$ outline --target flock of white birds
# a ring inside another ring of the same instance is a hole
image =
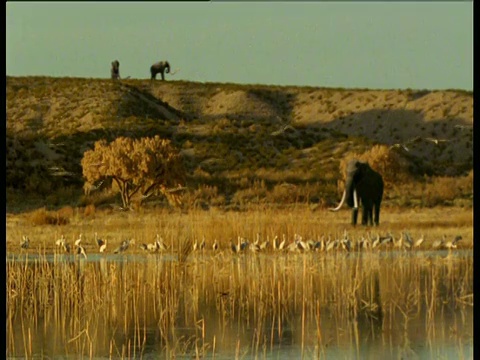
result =
[[[424,234],[414,240],[408,231],[402,231],[397,238],[391,233],[382,236],[378,233],[374,235],[368,233],[357,238],[350,237],[346,229],[341,236],[323,235],[316,240],[312,239],[304,240],[300,234],[295,234],[290,241],[284,233],[280,239],[277,235],[270,241],[269,236],[263,242],[259,233],[254,241],[238,235],[236,242],[230,239],[230,249],[233,253],[252,252],[306,252],[355,251],[381,249],[411,250],[421,248],[425,241]],[[140,249],[150,253],[167,252],[170,248],[158,233],[152,243],[143,243],[138,245]],[[452,239],[447,239],[445,234],[441,239],[435,240],[429,248],[435,250],[445,249],[449,250],[456,249],[458,242],[463,239],[459,234]],[[212,245],[207,248],[204,236],[201,242],[196,239],[192,242],[191,252],[210,250],[215,251],[222,250],[216,238]],[[88,258],[83,243],[83,233],[73,243],[74,253]],[[70,253],[72,248],[63,234],[55,242],[55,246],[63,252]],[[124,239],[118,247],[113,250],[114,254],[123,253],[133,244],[135,244],[135,239]],[[108,240],[99,238],[95,231],[94,242],[98,248],[98,253],[106,253]],[[21,241],[21,249],[28,249],[30,245],[30,239],[24,234]]]

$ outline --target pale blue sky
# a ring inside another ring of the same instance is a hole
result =
[[[180,69],[174,76],[166,75],[168,80],[335,87],[399,89],[445,89],[449,88],[473,90],[473,2],[321,2],[213,2],[208,3],[162,2],[31,2],[6,2],[6,74],[13,76],[35,75],[106,78],[110,77],[110,63],[117,58],[120,62],[120,72],[123,77],[148,78],[150,65],[158,60],[169,60],[173,70]]]

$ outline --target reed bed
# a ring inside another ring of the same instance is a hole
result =
[[[441,234],[453,235],[460,233],[465,241],[457,251],[380,251],[315,253],[253,252],[232,253],[229,242],[240,235],[252,239],[259,234],[263,238],[284,234],[290,238],[296,233],[306,237],[317,237],[325,233],[343,233],[346,228],[351,236],[359,236],[372,229],[349,228],[336,217],[298,209],[284,212],[222,213],[202,212],[186,214],[150,213],[141,215],[128,213],[86,221],[81,219],[64,227],[49,226],[26,228],[18,224],[7,228],[7,279],[7,356],[31,358],[62,356],[93,358],[170,358],[178,356],[194,357],[265,358],[279,355],[308,358],[344,357],[408,357],[413,355],[444,356],[449,353],[458,358],[473,357],[473,269],[471,215],[444,211],[450,222],[446,227],[441,217],[423,219],[422,214],[404,213],[401,224],[390,222],[388,213],[378,231],[399,231],[407,229],[414,235],[426,232],[429,242]],[[125,237],[136,239],[136,243],[151,242],[158,232],[170,248],[162,253],[146,253],[132,245],[124,254],[112,254],[112,250]],[[59,252],[53,243],[61,232],[72,239],[82,232],[89,258]],[[13,237],[28,230],[33,244],[29,249],[8,250]],[[99,254],[93,241],[93,232],[112,240],[107,254]],[[206,243],[205,251],[192,251],[193,240],[204,238]],[[216,239],[221,248],[215,252],[210,247]]]

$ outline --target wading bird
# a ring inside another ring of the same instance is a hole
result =
[[[420,246],[421,246],[425,239],[425,237],[423,233],[420,238],[415,241],[413,247],[416,248]]]
[[[326,251],[328,252],[334,249],[337,249],[339,245],[339,241],[340,240],[336,239],[332,241],[329,237],[326,247]]]
[[[267,235],[267,240],[260,244],[260,250],[264,250],[268,247],[269,241],[269,240]]]
[[[237,240],[238,240],[236,245],[233,241],[234,240],[230,240],[231,244],[231,248],[232,252],[237,253],[240,251],[240,241],[238,236]]]
[[[106,250],[107,244],[107,240],[106,238],[103,242],[103,244],[101,244],[99,248],[99,252],[102,253]]]
[[[156,240],[155,242],[157,247],[157,251],[164,251],[168,250],[168,245],[167,247],[163,241],[163,239],[158,233],[156,236]]]
[[[74,244],[75,246],[79,246],[81,241],[82,241],[82,234],[80,234],[78,239],[75,240]]]
[[[442,239],[436,240],[434,242],[432,246],[433,249],[439,249],[444,247],[446,238],[446,235],[443,235]]]
[[[249,248],[250,243],[247,239],[241,238],[240,247],[240,251],[244,251],[248,246]]]
[[[404,239],[403,244],[405,248],[410,249],[411,249],[413,245],[413,241],[409,233],[407,232],[405,232],[402,234]]]
[[[213,245],[212,244],[212,248],[214,251],[218,250],[219,246],[217,240],[218,239],[215,239]]]
[[[29,247],[30,240],[29,239],[27,236],[23,235],[22,238],[21,245],[20,245],[22,249],[28,249]]]
[[[70,253],[70,244],[69,244],[65,242],[64,242],[62,246],[63,250],[68,253]]]
[[[278,248],[278,250],[282,251],[285,247],[286,243],[286,235],[284,234],[282,234],[282,240],[279,245]]]
[[[248,240],[246,240],[238,236],[237,239],[237,244],[234,244],[232,240],[231,243],[231,248],[234,253],[238,253],[246,249],[246,248],[249,244]]]
[[[135,243],[134,239],[126,239],[124,240],[123,240],[119,247],[114,250],[115,255],[116,254],[120,252],[123,252],[127,250],[131,242],[133,244]]]
[[[65,241],[66,240],[64,235],[62,234],[60,238],[58,240],[57,239],[55,243],[57,247],[60,247],[64,245]]]
[[[100,249],[103,245],[107,242],[102,239],[97,237],[97,232],[95,232],[94,236],[96,244],[97,244]]]
[[[451,249],[456,249],[457,247],[457,242],[461,240],[462,240],[462,236],[458,235],[453,239],[455,240],[451,241],[447,241],[444,245],[445,248],[450,250]]]
[[[76,245],[77,250],[76,253],[79,254],[83,255],[86,260],[87,258],[87,256],[84,247],[80,245]]]

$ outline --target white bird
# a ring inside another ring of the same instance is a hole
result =
[[[64,245],[65,241],[66,240],[64,235],[62,234],[60,238],[58,240],[57,239],[55,243],[57,247],[60,247]]]
[[[240,237],[240,251],[244,251],[248,246],[249,248],[250,242],[248,240]]]
[[[372,250],[373,249],[380,245],[380,236],[377,232],[377,235],[375,239],[373,240],[371,248],[372,246]]]
[[[269,240],[267,235],[267,240],[260,244],[260,250],[264,250],[268,247],[269,241]]]
[[[68,253],[70,253],[70,244],[69,244],[65,242],[64,242],[62,246],[64,251]]]
[[[120,252],[123,252],[127,250],[131,242],[133,244],[135,242],[134,239],[130,240],[131,239],[126,239],[124,240],[123,240],[119,247],[114,250],[115,255],[116,254]]]
[[[152,252],[156,252],[158,249],[159,248],[157,242],[154,243],[143,244],[141,245],[145,245],[141,247],[145,250],[151,251]]]
[[[279,245],[278,247],[278,251],[279,249],[280,251],[284,249],[286,242],[286,235],[284,234],[282,235],[283,239]]]
[[[329,239],[327,244],[326,247],[326,251],[328,252],[334,249],[338,248],[339,244],[339,240],[337,239],[333,240]]]
[[[168,246],[163,242],[163,238],[158,234],[156,236],[156,240],[155,242],[157,247],[157,251],[160,250],[160,251],[164,251],[168,250]]]
[[[107,239],[104,240],[102,245],[100,245],[99,252],[102,253],[106,250],[107,244]]]
[[[443,235],[442,239],[441,239],[434,241],[433,245],[432,246],[433,249],[439,249],[444,247],[445,245],[445,243],[446,235]]]
[[[26,249],[30,248],[29,247],[30,240],[29,239],[27,236],[23,235],[22,238],[21,244],[21,248]]]
[[[77,249],[77,254],[79,254],[83,255],[86,260],[87,258],[87,256],[84,247],[80,245],[76,245]]]
[[[409,233],[408,232],[404,232],[403,235],[404,239],[404,243],[403,244],[405,248],[410,249],[414,246],[413,241]]]
[[[362,237],[359,243],[359,248],[362,249],[367,249],[371,247],[372,246],[370,242],[370,241],[363,237]]]
[[[350,252],[351,250],[351,240],[347,238],[345,238],[341,240],[341,244],[342,248],[343,249]]]
[[[74,244],[75,246],[79,246],[81,241],[82,241],[82,234],[80,234],[78,239],[75,240]]]
[[[105,241],[102,239],[97,237],[97,232],[95,232],[94,235],[95,241],[99,247],[103,247],[101,246],[104,245]]]
[[[413,247],[416,248],[420,246],[424,242],[425,238],[424,234],[422,234],[420,238],[415,241]]]
[[[457,242],[463,239],[462,238],[460,235],[457,235],[454,239],[453,241],[449,241],[444,244],[445,248],[451,250],[449,249],[453,249],[457,248]]]
[[[232,252],[237,253],[239,253],[240,249],[240,237],[237,237],[237,244],[234,243],[232,239],[231,242],[231,248]]]
[[[287,245],[289,246],[286,246],[286,250],[292,252],[298,251],[299,250],[297,242],[294,239],[292,242]]]
[[[254,253],[259,252],[260,250],[260,245],[259,245],[255,243],[249,245],[249,250]]]

